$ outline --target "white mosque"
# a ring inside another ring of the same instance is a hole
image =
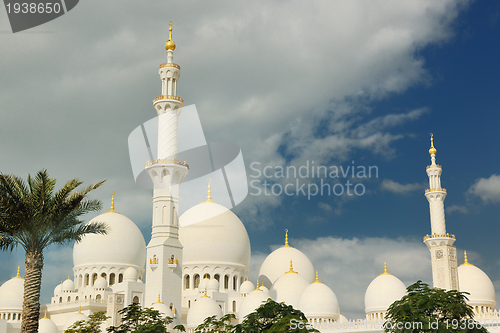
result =
[[[340,314],[340,305],[334,292],[335,286],[328,286],[321,282],[312,262],[299,250],[289,245],[287,233],[284,245],[270,254],[262,264],[256,284],[248,280],[251,250],[249,237],[241,220],[230,210],[212,200],[209,183],[207,200],[189,209],[178,219],[179,187],[188,170],[188,164],[177,160],[177,121],[184,105],[177,93],[177,85],[181,67],[173,62],[175,46],[170,26],[170,37],[166,44],[167,62],[159,66],[159,73],[162,83],[162,95],[155,98],[153,105],[159,116],[158,134],[158,159],[147,163],[146,170],[154,183],[152,233],[151,240],[147,246],[139,228],[127,217],[115,211],[113,198],[110,211],[96,217],[92,221],[105,222],[109,228],[108,235],[88,235],[73,248],[74,267],[71,276],[56,286],[50,304],[42,305],[39,333],[61,333],[76,321],[87,319],[89,315],[98,311],[105,311],[109,317],[105,326],[120,324],[119,310],[134,302],[146,307],[151,307],[174,319],[170,328],[182,323],[190,333],[206,318],[215,315],[219,317],[232,312],[239,322],[269,298],[291,305],[305,314],[309,322],[322,332],[381,332],[385,313],[390,304],[404,295],[406,291],[405,285],[385,268],[382,274],[374,278],[366,290],[365,299],[366,318],[361,322],[352,322]],[[467,262],[457,267],[455,236],[447,233],[445,227],[444,202],[447,193],[440,183],[442,167],[436,164],[436,150],[431,136],[430,164],[427,168],[429,188],[425,193],[430,205],[431,233],[423,238],[431,253],[434,287],[470,292],[469,303],[474,309],[476,319],[500,320],[496,306],[494,286],[488,276],[479,268]],[[17,275],[0,286],[0,333],[16,333],[20,331],[24,280],[17,271]]]

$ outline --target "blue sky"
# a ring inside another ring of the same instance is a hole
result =
[[[174,20],[175,61],[183,68],[178,91],[188,104],[196,104],[208,141],[230,141],[241,146],[249,177],[256,174],[249,166],[254,162],[273,167],[301,166],[308,162],[326,166],[378,166],[378,178],[360,180],[367,192],[361,196],[277,196],[250,196],[234,210],[247,227],[252,246],[252,279],[256,278],[259,265],[268,253],[282,243],[287,227],[292,244],[306,253],[339,299],[342,313],[352,318],[362,317],[364,292],[370,281],[382,272],[383,262],[407,285],[419,279],[431,282],[429,253],[421,238],[430,232],[428,203],[423,194],[428,184],[424,166],[429,165],[429,134],[434,133],[438,164],[443,165],[442,184],[449,192],[445,202],[447,231],[456,235],[458,251],[468,250],[470,260],[486,272],[500,291],[500,269],[495,235],[499,233],[500,193],[499,163],[500,60],[500,4],[494,1],[432,1],[314,2],[306,8],[299,2],[261,2],[254,6],[221,2],[214,5],[154,1],[146,7],[132,3],[87,1],[57,20],[21,33],[11,34],[5,10],[0,11],[0,48],[2,56],[0,86],[1,135],[0,146],[0,171],[24,177],[46,167],[51,175],[61,180],[78,177],[89,183],[106,178],[108,183],[94,194],[108,207],[111,191],[117,191],[116,209],[135,221],[149,240],[151,193],[135,186],[128,157],[127,136],[134,128],[155,116],[151,101],[160,91],[157,65],[165,60],[163,45],[167,38],[167,21]],[[48,252],[41,300],[47,302],[56,283],[71,274],[72,260],[69,248],[55,248]],[[1,254],[0,283],[15,275],[16,267],[23,264],[22,253]],[[297,179],[272,179],[276,184],[283,186]],[[319,179],[301,179],[306,185]]]

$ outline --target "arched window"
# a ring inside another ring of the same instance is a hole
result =
[[[79,296],[76,296],[75,301],[78,302],[79,298]]]
[[[101,295],[99,294],[96,295],[96,300],[100,300],[101,299]]]
[[[197,289],[199,287],[200,281],[200,277],[197,273],[194,277],[194,289]]]
[[[62,297],[59,298],[59,303],[62,303]]]
[[[236,292],[237,288],[237,283],[238,279],[236,275],[234,276],[233,277],[233,290],[235,290]]]
[[[170,303],[170,307],[169,305],[170,310],[173,310],[173,303]]]
[[[92,286],[93,286],[98,277],[97,273],[94,273],[92,276]]]
[[[219,274],[215,274],[214,277],[219,283],[220,281],[220,275]]]
[[[69,303],[71,301],[71,297],[69,296],[68,295],[67,302]]]
[[[80,273],[79,278],[79,287],[82,287],[83,281],[83,277]]]
[[[111,273],[109,277],[109,284],[110,286],[114,284],[115,284],[115,273]]]
[[[229,287],[229,275],[225,275],[224,278],[224,289],[228,289]]]
[[[118,283],[124,282],[123,281],[123,275],[124,274],[120,273],[118,279]]]
[[[101,276],[102,277],[105,279],[106,279],[107,275],[106,273],[102,273]]]
[[[185,289],[189,289],[190,287],[190,277],[191,276],[187,275],[185,277]]]
[[[188,308],[190,308],[190,300],[188,300]]]
[[[89,286],[89,274],[85,274],[85,286]]]
[[[138,304],[139,302],[139,297],[138,296],[134,296],[133,300],[133,304],[134,303]]]
[[[237,301],[233,300],[232,307],[232,311],[235,312],[236,312],[236,302]]]
[[[240,287],[241,285],[242,284],[243,284],[245,280],[243,276],[242,276],[240,280]]]
[[[206,273],[205,273],[203,277],[205,279],[206,278],[210,279],[210,274]]]

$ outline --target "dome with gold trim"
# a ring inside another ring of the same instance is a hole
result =
[[[461,292],[467,292],[471,295],[467,295],[468,300],[467,303],[472,306],[482,306],[494,308],[496,304],[496,296],[494,286],[490,278],[482,270],[468,262],[466,251],[464,257],[465,257],[464,264],[460,265],[458,268],[459,288]]]

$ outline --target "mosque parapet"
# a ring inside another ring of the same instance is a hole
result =
[[[436,234],[426,235],[423,239],[424,241],[431,238],[450,238],[455,239],[455,235],[447,233],[445,234]]]
[[[187,162],[178,160],[176,159],[158,159],[154,160],[146,162],[146,167],[151,166],[157,164],[176,164],[182,166],[183,166],[189,169],[189,166]]]
[[[173,63],[164,63],[159,65],[159,69],[166,67],[171,67],[176,68],[180,70],[180,65]]]
[[[434,192],[445,192],[445,193],[447,192],[445,188],[430,188],[432,189],[427,189],[426,188],[425,193]]]

